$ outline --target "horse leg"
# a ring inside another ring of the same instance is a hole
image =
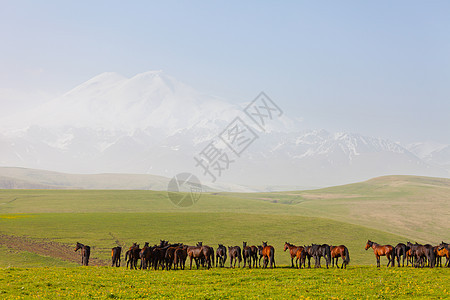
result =
[[[377,265],[377,267],[380,267],[380,256],[376,255]]]

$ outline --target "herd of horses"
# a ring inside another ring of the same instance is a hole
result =
[[[446,259],[444,266],[450,267],[449,260],[450,262],[450,247],[448,243],[441,242],[441,244],[434,246],[430,244],[421,245],[423,244],[407,242],[406,244],[402,243],[398,243],[395,247],[391,245],[380,245],[372,241],[368,240],[365,247],[365,251],[372,247],[377,261],[377,267],[380,267],[380,256],[386,256],[388,260],[387,268],[390,266],[395,267],[395,260],[397,260],[398,267],[400,267],[400,261],[402,261],[402,265],[403,267],[406,259],[407,266],[410,264],[415,267],[429,267],[431,268],[441,266],[442,268],[442,258],[445,257]]]
[[[222,244],[218,244],[216,251],[211,247],[200,242],[195,246],[190,246],[179,243],[170,244],[167,240],[161,240],[159,245],[149,246],[148,241],[141,249],[139,244],[133,243],[125,253],[126,267],[132,269],[167,269],[185,269],[186,260],[189,258],[191,270],[193,261],[197,269],[201,266],[209,269],[214,266],[219,267],[224,267],[229,256],[230,268],[239,267],[243,261],[243,267],[254,268],[260,267],[265,268],[275,268],[275,248],[263,241],[261,246],[249,245],[244,241],[242,246],[232,246],[226,247]],[[373,249],[377,262],[377,267],[380,267],[380,256],[386,256],[388,260],[387,267],[394,266],[396,259],[399,268],[401,260],[404,267],[405,260],[414,267],[429,267],[442,266],[442,257],[447,257],[444,266],[450,267],[450,245],[443,242],[437,246],[408,243],[406,244],[400,243],[395,246],[378,244],[368,239],[364,250]],[[298,246],[285,242],[284,251],[289,250],[292,268],[306,268],[306,261],[311,269],[311,258],[315,260],[314,268],[321,268],[321,258],[325,259],[326,268],[337,266],[339,257],[342,261],[341,269],[346,268],[350,261],[348,248],[344,245],[334,246],[326,244],[317,244]],[[122,246],[111,248],[112,266],[121,267]],[[77,242],[75,251],[81,249],[82,265],[87,266],[89,261],[90,247]]]
[[[244,241],[243,248],[236,246],[225,247],[224,245],[219,244],[216,251],[211,247],[200,242],[195,246],[190,246],[179,243],[171,244],[167,241],[161,239],[159,245],[149,246],[148,242],[141,248],[136,242],[125,252],[125,260],[127,264],[127,268],[138,269],[138,262],[140,260],[139,269],[148,269],[152,268],[156,270],[160,268],[168,270],[173,269],[184,269],[187,260],[189,257],[190,270],[194,261],[197,270],[200,266],[210,268],[214,266],[224,267],[227,259],[229,255],[230,267],[235,267],[237,262],[239,267],[243,259],[245,266],[252,267],[261,266],[261,259],[263,259],[262,268],[275,267],[274,252],[274,247],[263,242],[261,246],[247,246]],[[114,247],[111,254],[112,258],[112,266],[120,266],[121,247]]]

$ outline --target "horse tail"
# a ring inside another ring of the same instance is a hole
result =
[[[273,267],[275,267],[275,262],[274,255],[275,249],[272,247],[270,250],[270,262],[273,263]]]
[[[213,248],[211,248],[211,252],[212,262],[211,263],[213,267],[215,265],[217,268],[217,261],[215,264],[215,259],[214,252]]]
[[[112,249],[111,253],[111,257],[114,257],[114,249]]]
[[[345,264],[349,264],[350,263],[350,259],[349,252],[347,247],[345,247],[344,250],[345,260]]]
[[[325,253],[326,257],[325,259],[327,260],[328,264],[331,264],[331,251],[329,246],[326,246],[325,249]]]

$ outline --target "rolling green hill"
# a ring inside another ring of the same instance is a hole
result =
[[[450,239],[450,228],[448,220],[450,216],[450,179],[412,176],[384,176],[363,182],[315,190],[274,193],[248,194],[228,194],[231,196],[270,202],[284,203],[291,206],[300,214],[306,216],[318,216],[377,229],[388,232],[409,237],[420,242],[436,243],[441,241]]]
[[[139,174],[115,174],[111,173],[99,174],[71,174],[49,171],[25,168],[7,167],[0,167],[0,188],[7,189],[110,189],[157,190],[165,190],[170,179],[162,176]]]

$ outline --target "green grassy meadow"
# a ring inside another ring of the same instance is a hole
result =
[[[345,270],[337,269],[304,269],[300,270],[284,268],[270,269],[225,269],[170,271],[133,271],[122,268],[98,267],[18,269],[0,269],[0,298],[5,299],[36,298],[53,299],[119,299],[164,298],[172,299],[187,298],[207,299],[250,298],[285,299],[289,298],[302,299],[407,299],[415,298],[428,299],[444,299],[450,297],[448,286],[448,269],[413,269],[409,268],[377,269],[373,267],[349,267]]]
[[[428,299],[450,297],[445,283],[450,281],[450,268],[427,269],[399,268],[386,269],[387,259],[381,258],[382,268],[376,269],[373,251],[364,249],[367,238],[386,245],[409,241],[437,243],[450,240],[449,216],[450,208],[450,179],[407,176],[389,176],[373,179],[365,182],[317,190],[267,193],[203,193],[199,201],[193,207],[181,208],[170,203],[166,192],[137,190],[0,190],[0,298],[130,298],[184,298],[188,297],[213,298],[286,298],[292,296],[296,298],[403,298],[420,297]],[[218,243],[242,246],[243,240],[254,246],[266,241],[275,247],[275,258],[278,268],[274,270],[225,269],[170,271],[131,271],[124,268],[96,267],[97,262],[109,263],[111,248],[117,245],[128,247],[134,242],[156,244],[161,239],[193,245],[199,241],[216,248]],[[285,241],[298,245],[315,243],[344,244],[349,248],[351,260],[348,270],[326,269],[295,270],[286,267],[290,264],[289,254],[282,250]],[[91,267],[79,267],[78,256],[74,260],[47,250],[54,245],[65,246],[56,251],[68,252],[74,257],[73,248],[77,240],[91,246]],[[34,251],[42,243],[42,250]]]

